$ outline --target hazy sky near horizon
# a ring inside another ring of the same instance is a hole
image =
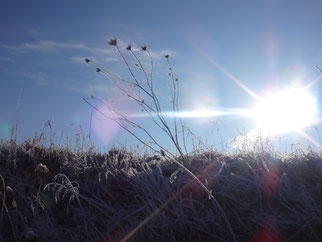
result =
[[[65,1],[36,1],[3,1],[0,10],[0,138],[9,139],[10,126],[15,119],[19,120],[18,137],[19,142],[34,135],[35,130],[40,133],[47,120],[51,120],[52,126],[59,139],[63,132],[75,135],[80,124],[86,136],[89,130],[92,111],[95,120],[95,111],[81,99],[90,99],[90,95],[113,100],[117,109],[129,111],[136,110],[132,104],[113,88],[110,81],[95,71],[95,66],[84,63],[84,57],[89,58],[125,77],[129,76],[116,51],[106,43],[116,35],[121,46],[130,43],[137,48],[145,44],[154,58],[154,82],[159,92],[168,97],[168,87],[169,79],[167,65],[163,55],[168,53],[173,67],[179,79],[180,91],[180,108],[185,111],[203,108],[234,112],[229,115],[205,118],[185,118],[186,123],[196,135],[219,148],[227,147],[227,143],[233,138],[250,131],[257,124],[254,119],[236,114],[236,112],[253,108],[257,101],[252,96],[229,77],[229,73],[259,96],[288,86],[295,83],[307,85],[321,76],[314,66],[322,66],[322,0],[294,1],[289,0],[217,1]],[[112,143],[131,144],[135,140],[111,121],[92,121],[92,134],[98,147],[107,147]],[[147,128],[165,146],[170,143],[147,118],[135,118],[135,121]],[[321,107],[322,84],[320,80],[309,88],[317,101],[317,109]],[[318,142],[319,136],[315,128],[322,134],[321,122],[313,127],[306,128],[305,132]],[[171,111],[171,106],[164,104],[163,111]],[[21,89],[21,100],[17,114],[16,109]],[[298,140],[297,134],[285,137]],[[317,115],[322,116],[320,108]],[[144,140],[148,140],[146,136],[141,136]]]

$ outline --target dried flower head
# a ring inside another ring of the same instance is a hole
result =
[[[116,46],[117,44],[117,38],[115,37],[111,39],[110,40],[108,43],[109,45]]]
[[[85,62],[88,63],[90,62],[90,60],[86,58],[85,57]]]
[[[5,189],[6,196],[7,200],[10,200],[10,202],[13,198],[13,194],[14,196],[13,190],[10,186],[6,186]]]
[[[100,68],[96,68],[96,72],[100,72],[102,70]]]
[[[163,56],[167,59],[170,57],[168,56],[170,55],[166,54]]]
[[[37,175],[41,176],[45,176],[49,171],[49,170],[46,165],[44,165],[41,163],[40,163],[36,166],[35,171],[37,174]]]
[[[5,189],[7,194],[12,195],[13,195],[13,190],[10,186],[6,186],[6,188]]]
[[[10,208],[16,208],[16,201],[14,199],[14,192],[12,188],[10,186],[6,186],[5,188],[5,192],[6,196],[5,201],[6,205]],[[2,192],[1,195],[2,197]]]
[[[146,45],[142,45],[144,46],[141,46],[141,51],[146,51],[147,49]]]
[[[161,149],[160,151],[162,156],[165,157],[165,153],[164,150]]]
[[[129,45],[126,47],[126,50],[131,50],[131,44],[127,44]]]

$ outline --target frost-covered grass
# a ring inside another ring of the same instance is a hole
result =
[[[147,153],[141,154],[136,150],[113,149],[105,153],[99,153],[92,147],[86,151],[73,151],[69,148],[44,145],[35,138],[18,145],[13,141],[2,141],[0,145],[0,196],[1,200],[0,241],[58,241],[155,241],[319,241],[322,237],[322,163],[321,152],[297,150],[288,154],[281,155],[271,151],[259,149],[254,152],[240,151],[234,154],[224,154],[214,150],[196,151],[183,161],[183,165],[196,175],[212,193],[220,206],[216,206],[209,198],[204,189],[181,168],[161,156]],[[227,230],[227,221],[233,232]]]

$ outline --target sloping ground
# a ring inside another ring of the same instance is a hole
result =
[[[0,196],[1,200],[0,241],[119,241],[123,239],[129,241],[319,241],[322,237],[322,162],[321,155],[314,152],[301,153],[300,151],[287,155],[279,156],[263,151],[255,153],[240,153],[233,155],[226,155],[213,151],[205,152],[190,156],[184,164],[188,168],[212,191],[215,199],[210,200],[207,193],[180,167],[157,156],[141,157],[123,150],[112,150],[104,155],[91,151],[74,153],[67,149],[47,147],[27,139],[22,145],[16,145],[14,141],[0,143]]]

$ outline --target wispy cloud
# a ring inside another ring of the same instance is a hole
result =
[[[82,43],[71,43],[55,41],[47,40],[40,40],[40,41],[32,43],[23,43],[19,45],[0,45],[1,48],[7,49],[16,52],[40,51],[49,51],[61,49],[78,50],[80,50],[88,53],[97,54],[112,54],[112,50],[101,48],[93,48],[86,45]]]
[[[91,61],[98,62],[104,62],[102,63],[109,62],[117,62],[121,60],[115,57],[111,56],[110,56],[98,58],[90,56],[86,56],[86,58],[90,59]],[[80,64],[86,64],[85,61],[84,57],[82,56],[74,56],[69,58],[73,62]]]
[[[107,82],[100,82],[102,83],[97,83],[90,85],[88,90],[88,94],[105,94],[112,88],[110,84]]]
[[[23,76],[24,76],[31,80],[31,83],[35,85],[44,86],[50,85],[50,82],[47,76],[43,73],[39,71],[35,72],[28,72],[23,74]]]
[[[6,57],[0,57],[0,62],[7,62],[12,63],[15,61],[13,59]]]
[[[72,62],[80,64],[86,64],[85,61],[84,57],[82,56],[74,56],[69,58]],[[88,58],[96,62],[96,58],[92,57],[86,57]]]
[[[37,30],[33,29],[27,29],[26,31],[29,36],[34,37],[38,37],[42,34]]]
[[[77,42],[67,42],[48,40],[39,40],[39,41],[24,43],[17,45],[0,45],[0,48],[6,49],[14,54],[24,55],[25,54],[36,53],[41,54],[42,52],[46,53],[56,51],[61,51],[65,56],[70,55],[63,59],[66,59],[78,64],[85,64],[84,58],[88,58],[102,65],[106,64],[122,62],[122,60],[115,49],[108,45],[106,40],[106,47],[102,48],[92,47],[86,44]],[[76,85],[67,80],[63,84],[60,80],[58,88],[81,93],[99,93],[106,92],[107,88],[111,84],[107,83],[97,83],[92,86],[89,82],[85,85]],[[22,75],[30,80],[32,84],[37,85],[56,87],[56,82],[52,77],[48,76],[41,71],[29,72]],[[165,53],[171,56],[175,55],[174,51],[167,50],[160,50],[156,51],[148,49],[153,59],[154,63],[163,61]],[[143,65],[147,68],[150,66],[148,55],[140,51],[140,45],[133,45],[132,50],[137,53]],[[126,53],[125,49],[127,45],[124,41],[118,40],[119,46],[122,52]],[[0,57],[0,61],[12,62],[11,58]],[[34,61],[32,65],[36,65]]]
[[[106,82],[100,82],[99,80],[95,80],[98,81],[94,83],[94,82],[83,84],[85,83],[80,83],[76,85],[70,82],[59,83],[52,83],[51,86],[57,89],[67,90],[75,93],[79,93],[85,95],[89,97],[92,95],[102,95],[102,94],[106,95],[107,91],[111,89],[110,83]]]
[[[4,48],[15,51],[24,51],[43,50],[52,50],[60,48],[78,49],[82,49],[86,48],[86,46],[82,44],[77,44],[67,43],[52,41],[44,40],[42,40],[35,43],[25,43],[18,45],[1,45],[2,48]]]
[[[107,47],[103,48],[91,47],[85,44],[81,43],[73,43],[56,41],[48,40],[41,40],[31,43],[24,43],[17,45],[0,45],[1,48],[9,50],[16,53],[21,53],[37,51],[42,51],[65,50],[77,50],[82,51],[87,58],[89,55],[94,56],[98,59],[105,61],[109,61],[109,62],[119,60],[115,56],[115,50]],[[170,50],[158,50],[160,51],[149,50],[152,57],[154,61],[158,61],[164,58],[164,54],[168,54],[175,57],[176,53]],[[127,43],[122,40],[118,39],[118,44],[120,47],[120,49],[125,49]],[[140,52],[141,47],[137,46],[133,46],[132,50],[135,52]],[[71,57],[73,61],[80,63],[80,57]],[[100,58],[105,55],[104,59]],[[5,59],[1,60],[4,61]]]
[[[155,51],[157,52],[153,51],[151,53],[151,57],[156,60],[164,59],[164,55],[166,55],[166,54],[170,56],[170,58],[176,56],[177,54],[177,53],[171,50],[158,50],[160,51]]]
[[[30,84],[38,86],[46,86],[57,89],[70,91],[75,93],[79,93],[90,96],[90,95],[95,94],[106,94],[107,92],[111,87],[108,82],[104,80],[96,79],[91,81],[87,83],[68,80],[62,81],[64,82],[59,82],[55,81],[55,79],[39,71],[34,71],[36,72],[27,72],[22,75],[24,77],[28,79]]]

